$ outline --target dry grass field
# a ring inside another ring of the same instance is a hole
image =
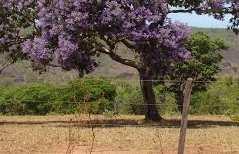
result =
[[[177,144],[179,133],[179,117],[169,117],[161,123],[147,123],[143,120],[143,116],[119,116],[115,117],[93,116],[89,117],[86,115],[71,115],[67,116],[0,116],[0,154],[63,154],[67,153],[78,154],[85,154],[89,153],[96,154],[172,154],[177,153]],[[187,134],[186,148],[187,154],[239,154],[239,123],[233,122],[228,118],[223,116],[190,116],[189,127]]]

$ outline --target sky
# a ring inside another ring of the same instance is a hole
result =
[[[226,17],[224,21],[220,21],[215,19],[211,16],[203,15],[199,15],[187,13],[180,13],[182,14],[176,13],[178,14],[170,14],[169,16],[172,20],[176,21],[180,21],[181,22],[186,23],[190,26],[195,27],[212,28],[226,28],[228,26],[229,20],[229,16]]]

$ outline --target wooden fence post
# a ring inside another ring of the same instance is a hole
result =
[[[184,100],[183,105],[183,110],[181,122],[181,126],[179,139],[178,148],[178,154],[184,154],[185,145],[186,133],[187,126],[188,122],[188,115],[189,107],[191,99],[192,86],[193,80],[192,78],[188,78],[186,82],[185,88],[183,93],[184,97],[183,102]]]

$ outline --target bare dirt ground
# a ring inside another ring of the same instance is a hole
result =
[[[96,154],[177,154],[177,144],[179,133],[179,126],[180,122],[178,117],[171,117],[160,123],[149,123],[144,121],[142,116],[120,116],[114,117],[92,116],[90,122],[87,115],[83,116],[71,115],[67,116],[0,116],[0,154],[63,154],[67,153],[78,154],[85,154],[89,153]],[[187,154],[239,154],[239,123],[233,122],[229,118],[222,116],[190,116],[189,127],[187,132],[186,151]]]

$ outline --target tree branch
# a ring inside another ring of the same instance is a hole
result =
[[[134,68],[139,69],[139,67],[135,61],[123,58],[115,53],[116,52],[111,51],[108,49],[104,47],[100,47],[100,48],[96,50],[98,51],[105,54],[109,55],[112,59],[120,63]]]
[[[14,63],[15,62],[11,62],[3,64],[0,68],[0,73],[1,75],[3,71],[8,67]]]
[[[169,13],[192,13],[194,11],[199,11],[197,9],[193,8],[191,9],[182,9],[170,10]]]
[[[61,66],[56,64],[51,63],[47,65],[54,68],[61,68]]]
[[[227,14],[231,14],[234,12],[229,8],[225,8],[221,10],[212,10],[214,9],[203,10],[199,8],[192,8],[190,9],[180,9],[170,10],[169,13],[190,13],[195,12],[203,14],[204,13],[222,13]]]
[[[124,44],[124,45],[130,49],[135,49],[136,47],[135,43],[131,41],[124,39],[120,41]]]
[[[96,49],[99,52],[106,54],[112,58],[114,60],[120,63],[134,68],[138,69],[141,67],[137,64],[138,63],[132,60],[123,58],[115,52],[117,47],[117,43],[121,42],[125,44],[128,48],[132,49],[136,49],[135,48],[134,44],[128,41],[129,40],[122,39],[116,40],[103,37],[105,36],[100,36],[100,37],[109,47],[109,49],[107,49],[104,45],[100,45],[100,43]]]

